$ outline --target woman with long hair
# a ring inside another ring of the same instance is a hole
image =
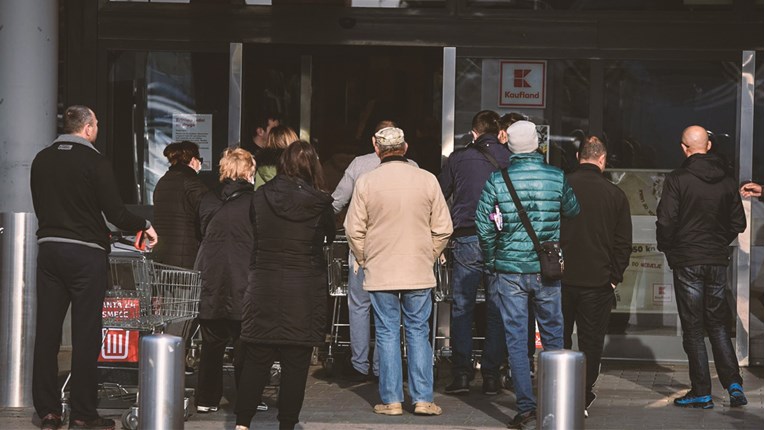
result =
[[[154,214],[153,226],[162,238],[153,251],[152,256],[154,260],[162,263],[189,269],[193,267],[201,239],[198,222],[197,212],[202,197],[208,190],[198,176],[202,163],[198,145],[189,141],[173,142],[166,146],[163,153],[170,164],[169,170],[159,179],[153,194]]]
[[[294,130],[287,126],[283,125],[279,125],[272,128],[269,132],[266,141],[266,146],[256,154],[256,161],[258,166],[255,176],[255,189],[257,189],[277,175],[279,162],[281,156],[285,149],[292,143],[298,140],[298,137]]]
[[[255,242],[250,281],[245,297],[241,336],[244,362],[235,409],[237,430],[246,430],[250,424],[269,378],[269,370],[274,361],[279,360],[281,367],[281,381],[278,402],[280,429],[293,429],[299,419],[313,346],[324,345],[327,298],[327,267],[322,247],[334,240],[335,230],[331,196],[324,191],[322,169],[317,154],[312,145],[304,141],[296,141],[289,145],[281,156],[276,177],[257,190],[254,196],[255,228]]]

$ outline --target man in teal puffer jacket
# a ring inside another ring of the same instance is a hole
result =
[[[489,287],[489,298],[496,303],[502,314],[516,398],[517,414],[507,427],[515,429],[532,428],[536,417],[536,399],[533,392],[527,355],[528,305],[531,297],[544,350],[563,349],[563,324],[560,282],[541,279],[538,257],[531,239],[523,226],[501,173],[497,171],[492,174],[484,187],[476,212],[476,228],[485,263],[490,271],[498,273]],[[507,171],[540,242],[559,241],[561,215],[574,218],[580,210],[576,197],[560,169],[545,164],[543,156],[537,152],[538,140],[535,125],[528,121],[518,121],[507,128],[509,150],[513,151]],[[503,222],[496,222],[490,217],[498,208]]]

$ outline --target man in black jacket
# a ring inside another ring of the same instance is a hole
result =
[[[607,151],[605,145],[594,135],[582,143],[578,151],[579,167],[566,178],[577,197],[581,210],[580,216],[572,218],[563,218],[561,224],[561,241],[566,263],[562,287],[562,308],[564,320],[564,348],[571,349],[574,323],[577,327],[578,349],[586,354],[586,409],[590,406],[596,397],[593,391],[593,386],[598,377],[605,336],[614,299],[614,289],[623,279],[623,274],[629,263],[632,243],[632,227],[629,203],[623,191],[603,177],[602,173],[606,166]]]
[[[708,409],[713,407],[708,359],[704,339],[704,330],[708,333],[720,382],[729,393],[731,406],[741,406],[747,403],[741,384],[742,380],[735,352],[732,346],[727,325],[730,317],[727,296],[727,267],[729,263],[729,243],[745,230],[746,222],[740,195],[734,179],[727,175],[726,167],[720,158],[709,152],[712,144],[705,129],[699,126],[691,126],[684,130],[680,144],[686,159],[680,168],[667,175],[657,210],[657,247],[664,253],[673,272],[675,294],[683,333],[683,347],[688,356],[691,390],[684,396],[673,400],[676,406]]]
[[[484,185],[492,172],[509,164],[510,151],[498,141],[498,114],[487,109],[473,116],[471,133],[474,140],[468,147],[457,150],[449,156],[446,165],[439,176],[440,187],[446,199],[452,197],[451,214],[454,231],[451,241],[453,248],[452,256],[454,260],[452,278],[453,298],[450,329],[454,381],[444,389],[446,394],[468,394],[469,384],[473,377],[472,352],[473,346],[472,331],[478,284],[489,285],[476,233],[475,220],[476,207]],[[504,329],[497,305],[486,299],[486,333],[481,361],[484,394],[493,395],[499,393],[499,368],[504,356]]]
[[[63,321],[70,303],[72,307],[72,375],[70,395],[71,415],[69,429],[113,429],[115,421],[99,417],[97,413],[97,360],[101,346],[102,306],[108,283],[108,253],[110,249],[109,233],[104,218],[118,227],[128,231],[145,230],[151,246],[156,245],[156,233],[148,221],[127,211],[120,198],[109,160],[102,156],[93,146],[98,130],[96,115],[86,106],[71,106],[64,112],[64,135],[59,136],[51,145],[38,153],[31,166],[31,188],[34,208],[38,219],[37,302],[37,321],[33,373],[33,402],[37,413],[42,419],[42,429],[55,430],[61,426],[61,406],[59,393],[57,357],[60,346]]]

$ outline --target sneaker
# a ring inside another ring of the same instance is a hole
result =
[[[356,382],[360,383],[367,382],[369,379],[368,375],[360,372],[351,366],[346,372],[345,379],[349,381]]]
[[[498,378],[491,376],[484,376],[483,381],[482,390],[484,395],[494,395],[498,394],[500,390]]]
[[[262,402],[260,402],[257,407],[257,411],[268,411],[269,407],[266,403]],[[217,408],[216,409],[217,411]]]
[[[674,405],[680,407],[695,408],[710,409],[714,407],[711,395],[696,396],[689,391],[687,394],[679,398],[674,399]]]
[[[737,383],[734,383],[729,386],[728,390],[730,398],[730,407],[738,407],[743,406],[748,404],[748,401],[744,393],[743,389],[741,385]]]
[[[79,429],[102,430],[114,430],[115,426],[114,420],[110,419],[106,419],[102,417],[98,417],[91,420],[70,420],[69,429]]]
[[[457,374],[452,383],[446,387],[444,391],[447,394],[465,394],[469,393],[469,388],[470,378],[468,374]]]
[[[399,416],[403,414],[403,408],[401,403],[397,402],[398,403],[383,404],[379,404],[374,406],[374,413],[378,414],[394,416]]]
[[[62,425],[62,420],[60,415],[52,413],[49,413],[42,418],[41,425],[41,430],[58,430]]]
[[[436,416],[442,414],[442,409],[433,402],[416,402],[414,406],[415,406],[414,410],[414,414],[419,415]]]
[[[508,429],[530,429],[536,427],[536,410],[532,410],[525,412],[516,414],[512,421],[509,422],[507,426]]]
[[[198,405],[197,408],[197,412],[200,413],[204,413],[217,412],[218,410],[218,406],[206,406]]]

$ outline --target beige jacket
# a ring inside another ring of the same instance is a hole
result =
[[[358,263],[365,272],[364,289],[370,291],[409,290],[431,288],[435,287],[434,262],[446,246],[453,229],[450,214],[436,178],[430,173],[406,162],[404,157],[388,157],[375,169],[360,176],[355,185],[344,226],[349,245]]]

